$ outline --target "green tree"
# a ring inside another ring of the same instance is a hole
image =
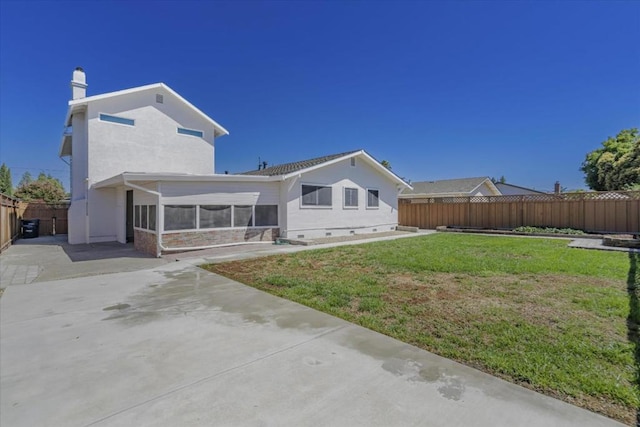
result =
[[[28,171],[26,171],[23,175],[19,183],[18,184],[18,188],[28,185],[34,181],[32,176],[30,172]]]
[[[15,192],[15,196],[25,201],[40,200],[51,203],[58,202],[66,198],[66,193],[62,182],[48,174],[40,173],[37,180],[33,181],[29,173],[26,180],[24,175],[20,185]]]
[[[602,147],[588,153],[580,169],[585,173],[585,182],[592,190],[601,191],[609,191],[635,189],[640,189],[640,136],[637,128],[624,129],[614,138],[610,137],[602,143]]]
[[[493,184],[499,183],[504,184],[507,182],[505,176],[501,176],[500,179],[496,179],[493,177],[492,176],[491,180]]]
[[[379,163],[381,163],[381,165],[390,170],[392,169],[390,162],[386,160],[383,160]]]
[[[0,193],[8,195],[13,195],[13,187],[11,173],[10,169],[6,165],[4,162],[0,167]]]

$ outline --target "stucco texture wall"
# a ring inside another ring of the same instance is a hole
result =
[[[295,238],[302,235],[306,238],[323,237],[329,233],[333,236],[347,235],[353,233],[367,233],[375,231],[388,231],[395,228],[398,222],[397,209],[397,184],[361,158],[356,158],[356,165],[351,167],[349,159],[303,174],[291,187],[287,194],[287,212],[286,237]],[[301,184],[332,186],[332,207],[309,207],[301,205]],[[358,208],[345,208],[344,203],[344,187],[358,188]],[[367,189],[379,190],[379,206],[375,208],[367,208]],[[289,183],[283,183],[283,188]]]

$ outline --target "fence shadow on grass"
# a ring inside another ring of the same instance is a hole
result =
[[[634,345],[634,355],[636,372],[635,373],[635,386],[640,393],[640,304],[639,300],[640,288],[640,272],[639,268],[640,258],[640,252],[634,251],[629,251],[629,257],[630,265],[627,280],[627,287],[629,298],[629,315],[627,320],[628,334],[628,338]],[[638,408],[636,414],[636,425],[640,427],[640,408]]]

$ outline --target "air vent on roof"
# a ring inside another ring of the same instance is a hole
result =
[[[163,95],[161,94],[156,94],[156,103],[161,103],[162,105],[163,101]]]

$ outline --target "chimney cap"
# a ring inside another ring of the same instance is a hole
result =
[[[84,72],[84,69],[82,67],[78,66],[74,69],[77,71],[81,71]]]

